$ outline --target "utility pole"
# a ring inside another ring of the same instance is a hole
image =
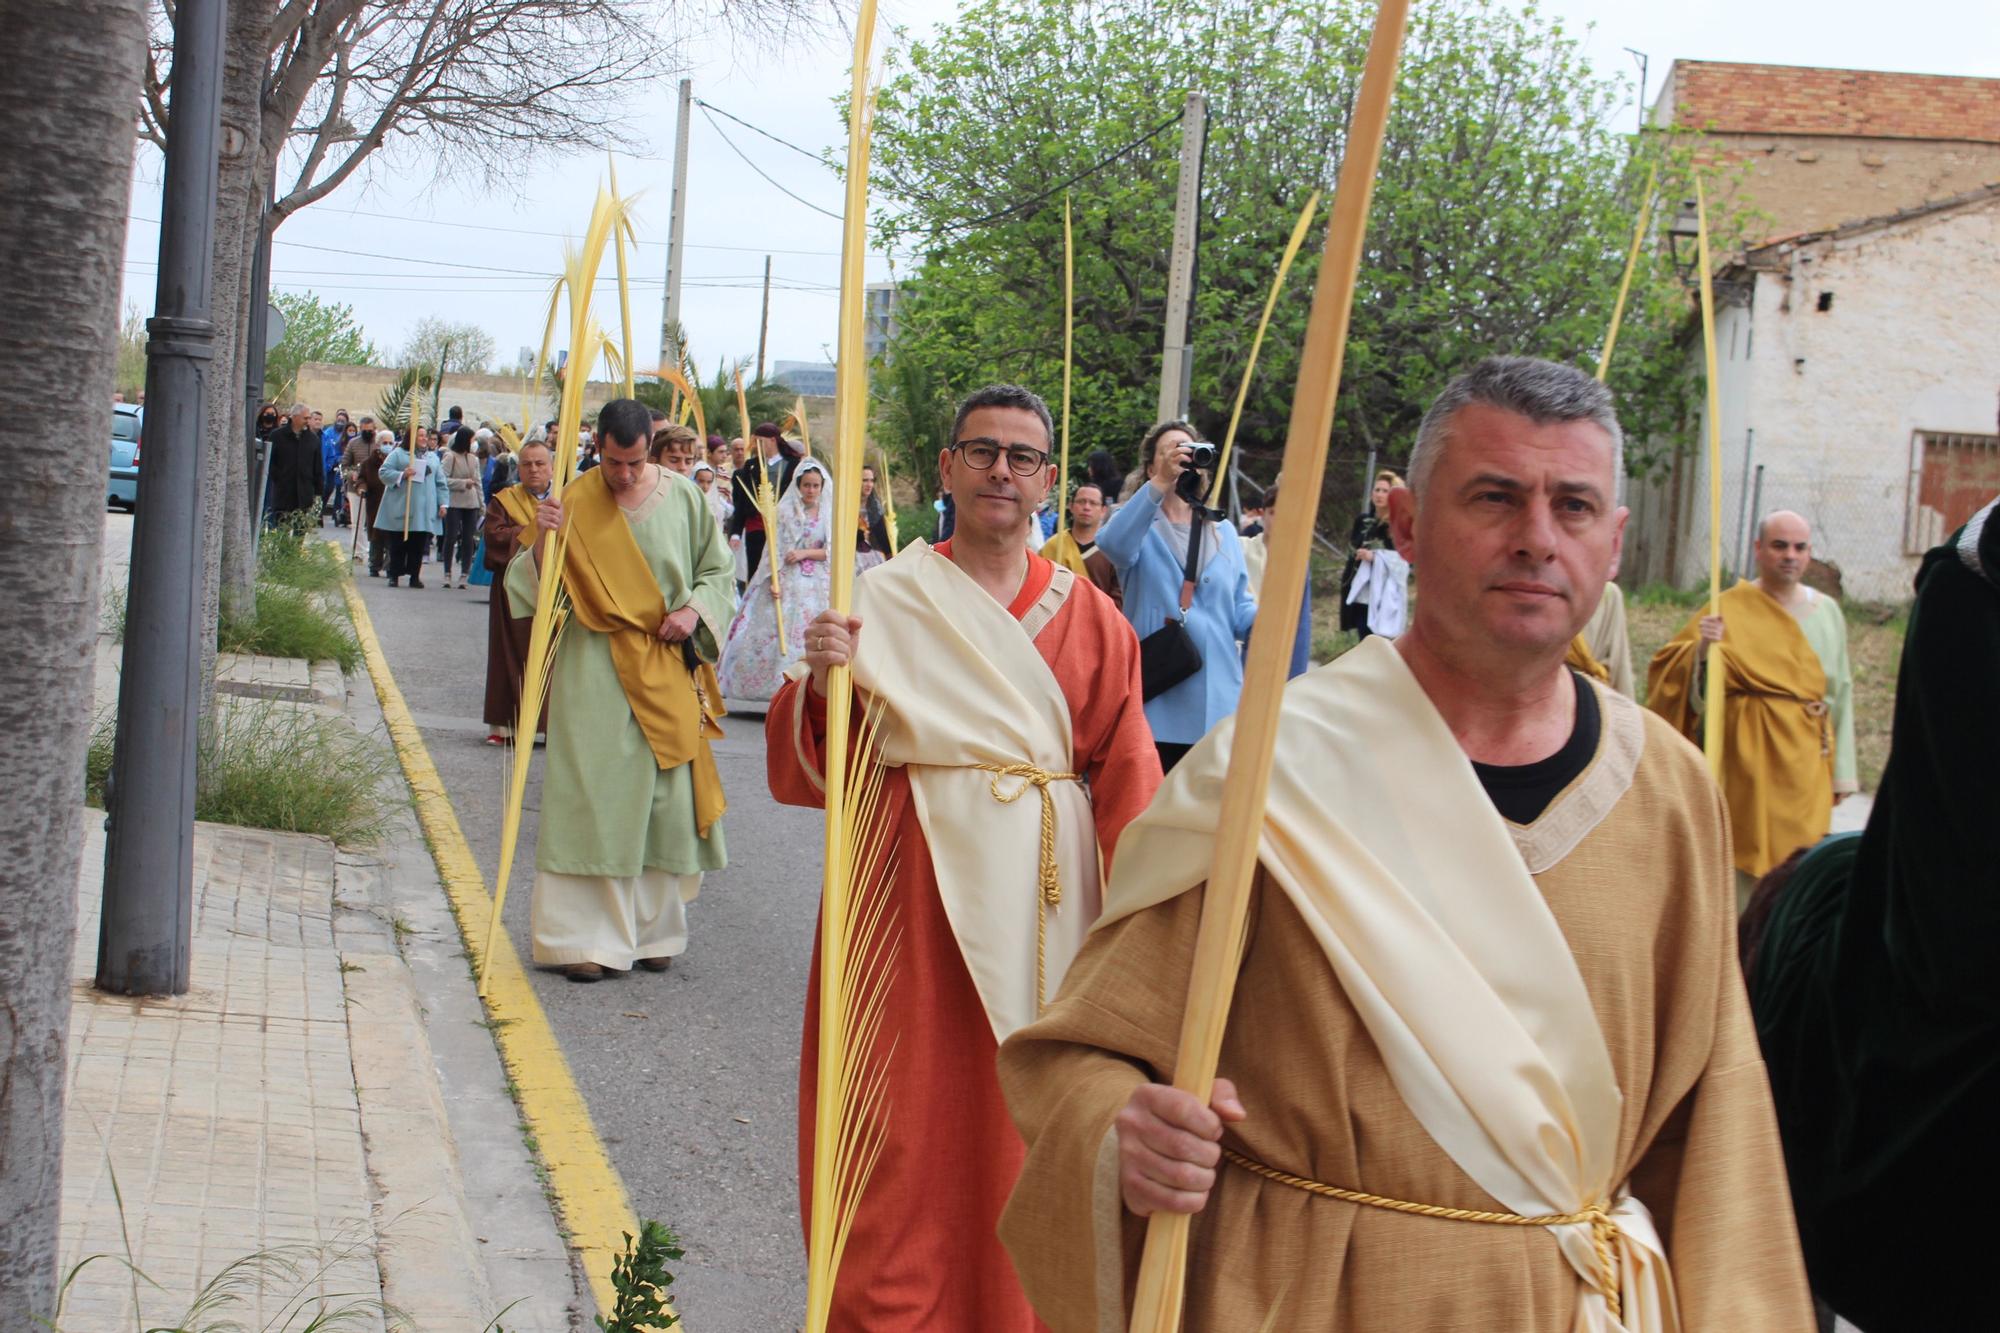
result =
[[[763,295],[757,358],[756,379],[761,382],[765,375],[766,354],[770,309],[772,256],[767,255],[764,262]]]
[[[661,360],[663,365],[678,362],[680,351],[673,335],[680,322],[680,293],[683,265],[682,255],[686,204],[686,187],[691,105],[691,79],[683,78],[679,83],[678,117],[671,202],[661,341]]]
[[[265,486],[268,473],[265,454],[268,445],[257,437],[259,407],[263,399],[268,347],[270,276],[273,243],[268,219],[274,199],[274,184],[267,188],[267,200],[257,219],[258,237],[253,259],[248,306],[248,327],[243,346],[243,363],[245,367],[245,427],[246,475],[250,488],[249,507],[253,567],[264,522]]]
[[[1190,93],[1185,106],[1174,225],[1170,263],[1161,382],[1157,420],[1183,419],[1187,414],[1191,383],[1192,349],[1188,341],[1189,316],[1195,287],[1203,161],[1205,156],[1207,101],[1201,93]]]
[[[183,994],[190,985],[194,812],[200,695],[203,484],[207,379],[213,354],[211,254],[218,188],[225,0],[180,0],[176,13],[155,316],[148,321],[147,465],[134,525],[113,766],[107,794],[108,830],[96,986],[130,995]]]

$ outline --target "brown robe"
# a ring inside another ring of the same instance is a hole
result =
[[[1632,1192],[1651,1209],[1668,1253],[1685,1333],[1810,1333],[1814,1327],[1766,1079],[1735,959],[1725,816],[1698,754],[1653,715],[1611,707],[1597,759],[1533,825],[1509,827],[1574,953],[1624,1095],[1617,1154]],[[1201,904],[1199,887],[1099,930],[1086,945],[1045,1016],[1002,1046],[1000,1079],[1029,1154],[999,1230],[1035,1308],[1057,1333],[1123,1329],[1146,1224],[1121,1206],[1114,1117],[1141,1080],[1171,1077]],[[1191,1235],[1185,1328],[1190,1333],[1263,1329],[1571,1331],[1580,1280],[1547,1231],[1412,1216],[1320,1197],[1225,1164]],[[1408,1108],[1328,961],[1285,892],[1260,871],[1252,902],[1245,954],[1218,1071],[1235,1082],[1249,1117],[1225,1134],[1225,1145],[1286,1173],[1405,1201],[1504,1212],[1434,1141]]]
[[[483,530],[485,567],[497,576],[490,588],[488,658],[483,719],[490,728],[513,728],[519,715],[520,696],[533,624],[532,617],[513,617],[503,585],[507,565],[518,552],[524,526],[516,522],[497,492],[487,505]],[[547,732],[547,701],[545,697],[538,732]]]

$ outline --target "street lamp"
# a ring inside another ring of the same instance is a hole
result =
[[[1696,281],[1695,268],[1699,261],[1699,238],[1700,228],[1696,200],[1684,200],[1667,229],[1667,237],[1672,263],[1684,284],[1692,285]]]

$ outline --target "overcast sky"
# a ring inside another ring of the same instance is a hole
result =
[[[418,154],[383,160],[371,174],[289,220],[278,236],[273,283],[281,290],[311,290],[351,305],[370,337],[392,358],[415,321],[429,313],[478,323],[494,335],[503,361],[540,341],[549,279],[483,272],[471,265],[555,274],[564,236],[581,232],[606,165],[603,156],[582,154],[542,166],[502,189],[438,183]],[[1746,61],[1984,76],[2000,76],[2000,19],[1991,0],[1783,0],[1678,0],[1645,6],[1626,0],[1545,0],[1541,8],[1576,28],[1594,24],[1585,46],[1594,64],[1638,76],[1628,46],[1650,56],[1649,101],[1673,58]],[[839,222],[789,199],[756,174],[697,109],[691,131],[683,320],[705,369],[721,355],[755,355],[764,255],[772,255],[771,360],[826,360],[835,334]],[[829,39],[762,54],[710,44],[690,50],[695,95],[809,150],[845,140],[832,101],[845,86],[847,51],[837,32]],[[632,90],[634,136],[617,159],[620,187],[639,198],[634,323],[639,365],[652,365],[658,349],[678,71]],[[126,304],[150,305],[157,243],[159,160],[147,150],[137,167],[127,254]],[[838,179],[799,155],[724,120],[723,130],[757,165],[818,206],[837,213],[842,201]],[[881,0],[884,19],[924,36],[958,11],[954,0]],[[607,285],[598,296],[601,322],[616,324],[616,291]],[[869,279],[891,277],[890,257],[870,255]]]

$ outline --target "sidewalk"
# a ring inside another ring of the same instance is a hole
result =
[[[509,1333],[578,1333],[594,1309],[540,1179],[441,891],[437,868],[408,809],[411,793],[398,773],[383,796],[401,814],[383,846],[351,853],[320,837],[197,824],[192,989],[184,996],[133,1000],[93,989],[104,854],[103,813],[87,812],[74,962],[61,1246],[63,1272],[93,1256],[71,1283],[59,1325],[67,1333],[126,1333],[180,1322],[220,1277],[234,1299],[191,1327],[225,1319],[278,1333],[345,1311],[339,1328],[477,1333],[502,1323]],[[370,682],[284,660],[240,658],[218,664],[223,696],[347,717],[358,729],[388,744]],[[99,707],[115,704],[117,645],[104,641],[98,667]]]

